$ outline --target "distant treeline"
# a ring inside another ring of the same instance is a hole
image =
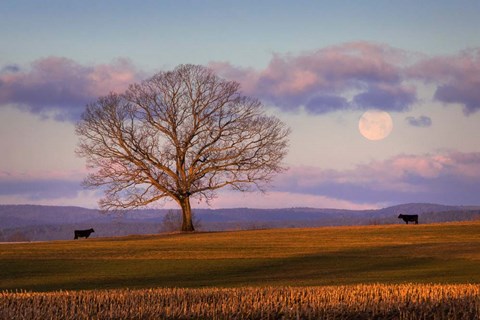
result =
[[[214,210],[202,209],[194,212],[194,223],[198,231],[248,230],[274,228],[292,228],[355,225],[404,224],[397,217],[399,213],[412,213],[419,214],[419,224],[446,222],[480,220],[480,209],[472,209],[464,207],[455,208],[436,205],[420,204],[409,204],[376,210],[356,211],[344,210],[300,208],[264,210],[260,209],[234,209]],[[35,213],[30,212],[33,208],[28,206],[29,210],[23,211],[20,206],[1,211],[7,206],[0,206],[0,242],[44,241],[73,239],[73,230],[78,229],[87,229],[92,227],[96,230],[92,237],[104,237],[123,236],[137,234],[155,234],[163,232],[171,232],[179,229],[181,221],[178,210],[146,210],[130,211],[124,215],[107,216],[99,213],[95,210],[70,207],[45,207],[37,206]],[[426,211],[430,209],[441,211]],[[47,223],[46,216],[51,223]],[[67,215],[62,211],[68,211]]]

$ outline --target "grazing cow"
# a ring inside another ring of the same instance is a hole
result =
[[[91,229],[85,230],[75,230],[74,233],[75,237],[73,238],[76,239],[83,237],[87,239],[90,235],[90,234],[94,232],[94,230],[92,227]]]
[[[407,225],[409,221],[411,222],[415,222],[415,224],[418,224],[418,215],[409,215],[401,214],[397,217],[400,219],[403,219],[406,223]]]

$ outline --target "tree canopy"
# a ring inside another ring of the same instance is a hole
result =
[[[182,231],[193,231],[190,201],[192,197],[208,202],[216,196],[216,190],[227,186],[239,191],[258,190],[264,191],[274,175],[286,169],[281,163],[287,152],[289,129],[279,118],[267,114],[260,100],[242,94],[238,83],[225,80],[217,76],[208,68],[196,65],[180,65],[172,71],[158,73],[149,79],[130,86],[125,93],[111,93],[88,105],[76,127],[76,132],[79,137],[77,154],[86,159],[88,167],[94,170],[84,181],[85,186],[102,188],[105,195],[98,203],[104,210],[141,207],[165,198],[173,199],[181,207],[183,215]]]

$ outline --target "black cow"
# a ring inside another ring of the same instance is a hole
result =
[[[87,239],[90,235],[90,234],[94,232],[94,230],[92,227],[91,229],[85,230],[75,230],[74,233],[75,236],[74,239],[79,239],[77,238],[85,237]]]
[[[403,219],[406,223],[407,225],[409,221],[411,222],[415,222],[415,224],[418,224],[418,215],[409,215],[401,214],[397,217],[400,219]]]

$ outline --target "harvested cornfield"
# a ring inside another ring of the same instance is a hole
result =
[[[371,285],[332,286],[324,287],[274,287],[252,288],[159,289],[127,290],[60,291],[47,293],[23,292],[0,292],[0,319],[7,319],[480,319],[480,285],[419,285],[415,284],[393,285]]]

